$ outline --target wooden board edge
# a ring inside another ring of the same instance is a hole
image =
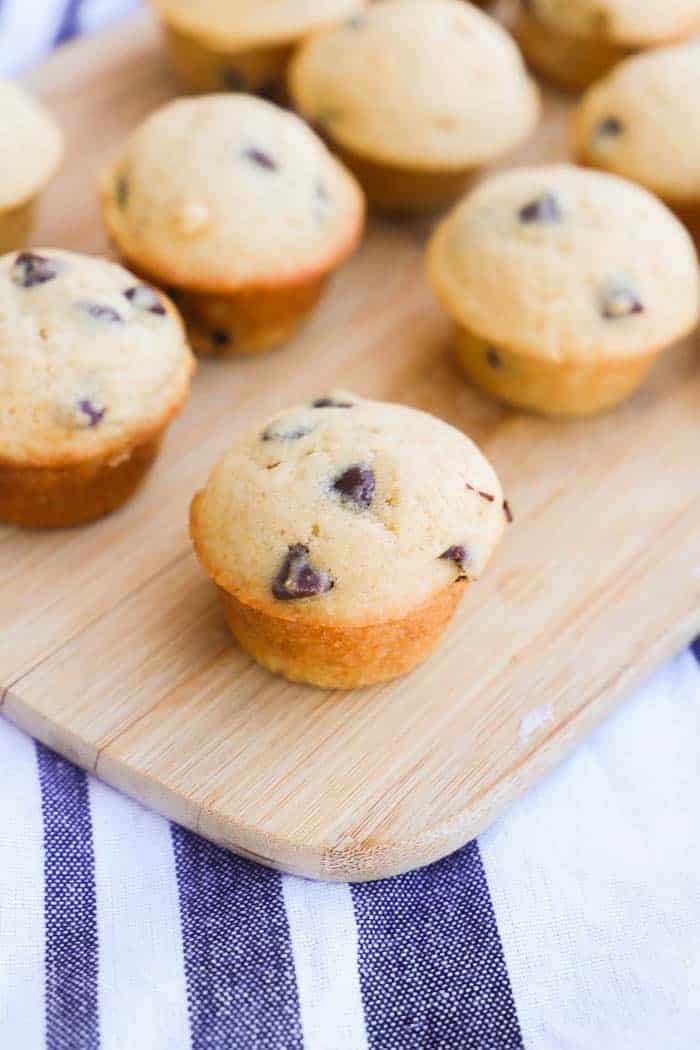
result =
[[[97,749],[87,747],[83,741],[40,716],[9,689],[0,687],[0,713],[15,725],[114,788],[169,819],[247,859],[276,870],[316,880],[336,882],[367,882],[393,877],[440,860],[478,836],[534,784],[568,756],[581,741],[660,667],[689,645],[700,632],[700,610],[664,633],[638,661],[623,668],[609,684],[585,701],[566,722],[559,723],[547,736],[545,726],[518,764],[447,823],[435,825],[410,841],[381,844],[347,838],[322,851],[279,837],[265,835],[222,814],[214,808],[187,802],[181,795]]]

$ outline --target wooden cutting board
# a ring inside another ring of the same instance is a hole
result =
[[[96,775],[207,837],[274,867],[325,879],[374,879],[425,864],[464,844],[563,756],[641,680],[700,631],[700,486],[697,456],[700,419],[700,368],[694,340],[670,353],[641,393],[628,405],[591,423],[556,424],[506,410],[468,388],[451,361],[448,326],[424,282],[421,259],[429,223],[373,222],[359,254],[337,278],[315,319],[290,347],[259,359],[202,363],[189,406],[174,427],[150,482],[125,510],[89,528],[43,534],[0,527],[0,696],[4,715]],[[517,518],[486,577],[471,588],[438,653],[415,673],[392,684],[340,695],[292,685],[260,669],[236,647],[224,626],[213,588],[194,560],[187,537],[188,500],[240,430],[286,404],[309,398],[335,385],[430,410],[471,434],[495,463]],[[145,14],[111,33],[64,49],[33,77],[33,84],[66,127],[69,147],[64,169],[46,196],[35,242],[98,253],[107,250],[95,200],[94,174],[138,120],[176,90],[164,66],[156,27]],[[540,133],[516,161],[565,156],[566,104],[551,98]]]

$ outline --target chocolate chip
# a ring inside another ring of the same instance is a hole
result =
[[[519,212],[519,220],[526,224],[555,224],[562,221],[562,212],[556,197],[550,193],[545,193],[522,207]]]
[[[485,355],[488,364],[495,369],[499,369],[502,367],[503,363],[501,358],[497,351],[492,348],[488,348]]]
[[[514,522],[514,516],[510,506],[508,500],[503,500],[503,509],[505,516],[506,520],[509,524]]]
[[[105,414],[105,409],[97,405],[91,400],[86,398],[78,401],[78,407],[80,411],[88,420],[88,426],[93,427],[99,424],[102,420]]]
[[[274,171],[278,170],[278,165],[275,159],[262,149],[255,147],[250,147],[244,151],[243,156],[258,166],[269,171]]]
[[[274,422],[268,425],[262,433],[260,438],[264,441],[292,441],[301,439],[311,433],[316,427],[312,425],[287,423],[287,425],[283,420]]]
[[[599,122],[596,127],[595,132],[596,137],[618,137],[624,132],[624,125],[620,118],[613,116],[608,116]]]
[[[368,508],[372,501],[375,490],[375,478],[372,470],[367,464],[355,464],[339,475],[333,482],[333,489],[340,494],[341,498],[344,502],[349,502],[362,509]]]
[[[610,283],[602,290],[600,298],[600,311],[603,318],[611,320],[616,320],[644,312],[644,306],[636,295],[628,285],[619,283]]]
[[[62,266],[57,260],[48,258],[32,252],[22,252],[17,255],[10,271],[11,280],[22,288],[30,288],[36,285],[44,283],[55,278]]]
[[[226,90],[234,92],[245,92],[248,87],[247,83],[240,71],[234,68],[227,68],[222,71],[221,77],[223,86]]]
[[[124,296],[132,303],[135,308],[140,309],[159,316],[165,315],[166,310],[159,296],[153,288],[143,284],[139,284],[124,291]]]
[[[119,323],[124,320],[117,310],[110,306],[92,301],[84,300],[75,303],[75,307],[80,311],[95,320],[111,323]]]
[[[268,79],[255,88],[255,94],[264,99],[271,101],[281,101],[281,92],[278,82],[273,79]]]
[[[210,334],[211,341],[213,346],[218,349],[221,349],[227,346],[231,341],[231,334],[227,330],[221,329],[214,329]]]
[[[130,192],[130,187],[128,177],[124,174],[120,174],[116,180],[115,195],[117,204],[120,208],[124,208],[127,204]]]
[[[291,546],[272,584],[272,595],[279,600],[296,600],[315,596],[330,591],[335,583],[328,574],[313,567],[309,559],[309,550],[307,546],[298,543]]]
[[[477,489],[469,483],[466,483],[466,488],[475,493],[481,497],[489,502],[493,502],[495,499],[494,495],[485,491]]]
[[[449,560],[454,562],[460,569],[464,569],[469,559],[469,555],[465,546],[461,545],[455,545],[449,547],[439,556],[441,560]]]
[[[349,408],[354,407],[353,403],[338,400],[330,396],[324,396],[318,398],[312,402],[312,408]]]

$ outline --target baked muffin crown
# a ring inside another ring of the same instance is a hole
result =
[[[365,400],[338,390],[315,401],[288,409],[247,433],[215,467],[206,486],[193,503],[191,529],[196,550],[207,571],[219,585],[248,605],[291,619],[362,624],[403,615],[458,579],[475,578],[482,571],[501,535],[505,520],[501,487],[493,469],[473,443],[463,433],[427,414],[407,407]]]
[[[363,222],[364,200],[358,185],[300,118],[258,98],[243,94],[215,95],[172,101],[155,112],[132,134],[118,163],[102,175],[100,186],[105,218],[110,232],[123,255],[167,283],[203,291],[224,292],[246,288],[284,285],[321,273],[349,254],[357,242]]]
[[[700,0],[648,0],[644,4],[634,0],[527,0],[528,10],[543,22],[559,32],[574,36],[595,38],[630,46],[646,46],[683,37],[700,28]]]
[[[17,465],[52,466],[109,454],[160,429],[175,413],[186,396],[193,363],[178,314],[165,298],[115,263],[63,251],[40,249],[29,252],[12,253],[0,259],[0,461]]]
[[[0,115],[5,136],[11,146],[4,147],[2,166],[0,173],[0,210],[20,205],[39,191],[52,176],[60,163],[63,153],[63,135],[53,117],[33,98],[14,82],[0,80]]]
[[[154,5],[167,21],[181,30],[205,39],[213,46],[242,48],[286,43],[326,26],[350,17],[364,8],[368,0],[263,0],[195,0],[153,0]]]
[[[620,64],[609,75],[589,89],[576,111],[573,122],[576,154],[590,164],[636,180],[668,200],[682,202],[700,202],[700,44],[694,43],[654,50],[637,55]]]
[[[619,177],[566,165],[516,169],[488,178],[445,219],[434,235],[428,251],[428,270],[432,285],[449,313],[482,339],[534,356],[555,361],[626,358],[655,352],[689,332],[697,323],[699,297],[697,256],[687,231],[664,205],[644,189]]]
[[[446,170],[481,164],[515,145],[533,129],[539,114],[539,93],[527,74],[515,42],[494,20],[461,0],[384,0],[359,17],[306,41],[292,62],[289,75],[290,89],[294,102],[307,119],[320,125],[338,144],[376,161],[429,170]]]

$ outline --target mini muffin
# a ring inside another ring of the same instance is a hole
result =
[[[115,263],[67,252],[42,249],[36,252],[13,253],[0,258],[0,520],[29,527],[64,527],[90,521],[115,509],[133,493],[152,463],[165,430],[186,399],[193,362],[178,314],[168,301]]]
[[[57,170],[63,155],[63,136],[56,122],[42,106],[14,82],[0,81],[0,116],[6,142],[0,174],[0,255],[23,246],[32,228],[37,197]]]
[[[502,155],[522,141],[533,130],[539,115],[539,93],[525,71],[522,59],[510,36],[491,18],[460,0],[386,0],[342,26],[315,36],[303,45],[291,64],[289,78],[291,99],[302,114],[319,128],[363,184],[371,203],[385,210],[412,211],[434,208],[462,194],[475,168]]]
[[[265,667],[288,678],[329,688],[351,688],[386,680],[409,671],[431,652],[445,629],[467,585],[481,574],[500,538],[509,512],[493,469],[474,444],[462,433],[430,415],[410,408],[361,399],[344,392],[335,392],[306,404],[292,407],[251,430],[222,458],[191,506],[191,537],[203,567],[219,588],[228,624],[241,645]]]
[[[519,14],[515,27],[515,34],[528,60],[535,69],[559,85],[570,90],[581,90],[605,74],[633,52],[688,38],[700,29],[700,0],[648,0],[644,3],[635,3],[628,0],[520,0]]]
[[[100,179],[104,218],[116,246],[131,267],[156,283],[168,285],[185,318],[192,344],[200,355],[254,353],[276,347],[290,338],[318,301],[328,276],[353,250],[361,236],[365,203],[358,185],[300,118],[262,100],[241,93],[176,100],[156,111],[132,134],[119,161]]]
[[[587,164],[620,174],[640,183],[663,199],[691,229],[697,241],[700,237],[700,71],[700,43],[660,49],[636,56],[621,64],[607,77],[589,89],[574,116],[574,147],[578,158]]]
[[[308,34],[351,17],[365,7],[365,0],[250,0],[152,0],[162,19],[166,43],[174,70],[185,86],[200,93],[230,90],[260,93],[269,97],[278,95],[283,88],[288,61],[296,45]]]
[[[646,190],[616,176],[563,165],[514,170],[488,178],[449,215],[433,236],[428,253],[428,275],[439,299],[457,324],[457,352],[465,373],[475,384],[507,403],[553,416],[589,415],[618,403],[636,389],[661,351],[691,331],[698,321],[698,261],[689,234],[671,212]]]

